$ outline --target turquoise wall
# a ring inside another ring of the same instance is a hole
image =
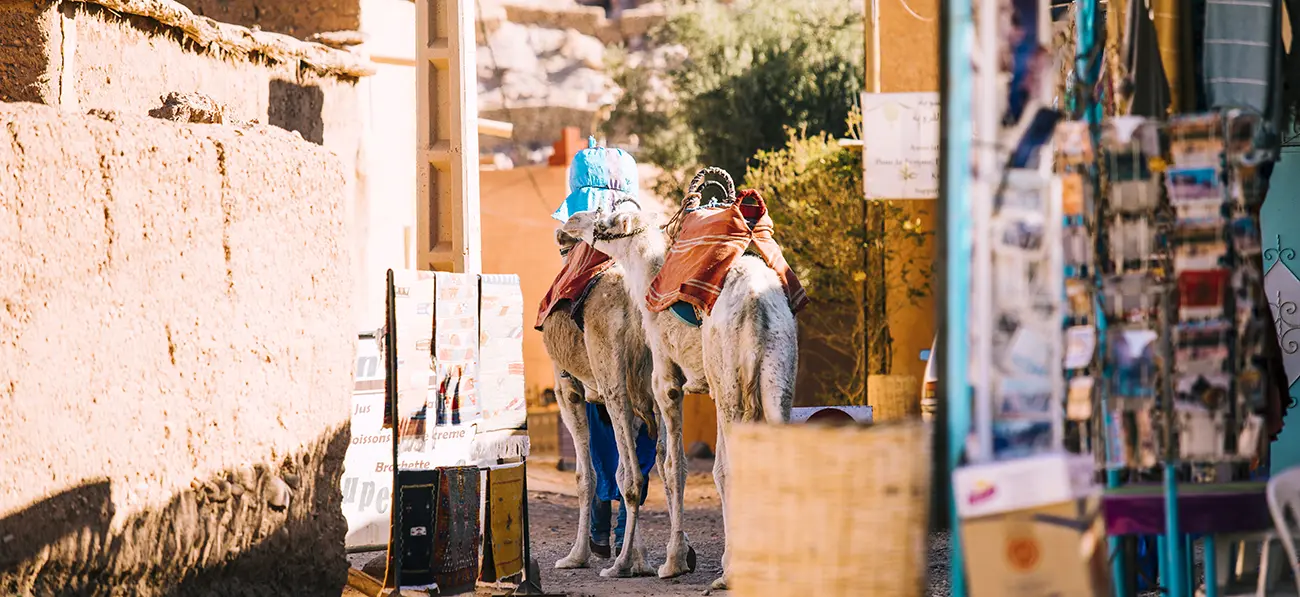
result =
[[[1300,191],[1300,148],[1284,148],[1282,155],[1271,176],[1269,194],[1261,212],[1261,222],[1263,245],[1265,250],[1264,271],[1268,271],[1285,251],[1267,251],[1271,247],[1300,249]],[[1289,467],[1300,465],[1300,407],[1287,413],[1283,430],[1277,441],[1272,444],[1270,458],[1270,472],[1275,473]],[[1289,268],[1292,273],[1300,278],[1300,264],[1284,258],[1277,266]],[[1294,398],[1300,395],[1300,383],[1293,383],[1289,394]],[[1300,301],[1300,297],[1288,297],[1293,301]]]

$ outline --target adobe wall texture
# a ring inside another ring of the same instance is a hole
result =
[[[366,165],[359,157],[363,145],[357,79],[373,72],[373,66],[351,54],[271,33],[257,32],[196,17],[179,4],[166,0],[101,0],[97,2],[30,0],[0,0],[0,36],[19,45],[13,52],[5,41],[5,60],[0,62],[0,101],[35,101],[60,106],[76,114],[98,109],[142,117],[162,104],[161,97],[173,92],[202,93],[227,106],[228,119],[259,122],[298,132],[303,138],[331,150],[342,163],[345,220],[352,222],[367,189],[356,183]],[[354,252],[362,254],[359,236]],[[357,327],[358,313],[349,327]]]
[[[350,325],[352,281],[343,211],[343,167],[329,151],[272,127],[180,124],[136,116],[81,116],[34,104],[0,104],[0,299],[0,511],[0,595],[340,595],[347,580],[339,483],[348,433],[355,332]]]
[[[300,38],[306,38],[318,33],[341,31],[352,31],[361,29],[361,2],[357,0],[322,0],[300,1],[278,0],[178,0],[197,14],[219,21],[251,27],[257,26],[264,30],[288,34]]]

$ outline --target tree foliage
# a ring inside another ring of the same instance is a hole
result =
[[[831,400],[865,405],[867,374],[889,373],[892,365],[892,339],[889,316],[901,306],[914,305],[929,295],[931,266],[927,253],[919,250],[931,233],[900,202],[864,200],[862,154],[844,147],[827,134],[810,135],[787,128],[785,145],[777,150],[757,152],[746,177],[745,186],[758,190],[767,202],[784,254],[817,303],[799,316],[806,339],[824,348],[823,357],[831,360],[825,387],[832,393]],[[855,111],[846,124],[852,130],[857,129],[861,119]],[[834,366],[852,361],[852,368]]]
[[[860,13],[843,0],[742,0],[726,6],[714,0],[679,1],[671,7],[667,21],[650,33],[650,45],[681,50],[660,64],[635,63],[616,57],[612,66],[613,79],[623,91],[605,131],[616,139],[635,134],[639,141],[638,159],[662,168],[666,177],[655,186],[661,197],[677,197],[686,179],[702,166],[718,166],[742,179],[752,158],[759,150],[772,150],[785,146],[787,126],[816,134],[845,135],[847,116],[857,103],[863,87],[863,31]]]

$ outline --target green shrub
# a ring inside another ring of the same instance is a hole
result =
[[[817,370],[824,372],[822,401],[866,404],[866,374],[889,374],[892,367],[892,338],[888,323],[889,315],[902,304],[889,304],[886,297],[906,297],[906,304],[914,305],[929,294],[931,264],[919,249],[930,235],[900,202],[864,200],[862,155],[826,134],[810,135],[787,128],[785,145],[774,151],[759,150],[749,168],[744,186],[758,190],[767,202],[783,252],[816,303],[799,315],[804,337],[817,347],[804,353],[829,361]],[[847,121],[846,127],[857,130],[861,116],[855,111]],[[852,362],[852,367],[835,366]]]
[[[614,139],[636,134],[640,141],[639,160],[661,167],[666,176],[654,186],[660,197],[677,197],[686,179],[702,166],[719,166],[741,180],[752,158],[759,150],[773,150],[785,145],[787,128],[840,137],[847,133],[846,120],[863,90],[863,32],[861,15],[849,3],[832,0],[747,0],[728,7],[713,0],[699,0],[674,3],[667,21],[649,34],[652,47],[681,47],[685,56],[656,69],[644,64],[632,64],[616,54],[611,65],[614,80],[624,91],[604,128]],[[672,99],[658,96],[656,82],[665,85]]]

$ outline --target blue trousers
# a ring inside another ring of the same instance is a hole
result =
[[[594,496],[591,511],[591,539],[599,545],[609,545],[610,531],[610,522],[613,514],[612,501],[601,501],[598,496]],[[627,511],[620,497],[615,499],[620,502],[616,524],[613,530],[614,536],[614,546],[616,550],[621,549],[626,526]],[[649,476],[644,476],[642,486],[642,496],[648,492]]]

